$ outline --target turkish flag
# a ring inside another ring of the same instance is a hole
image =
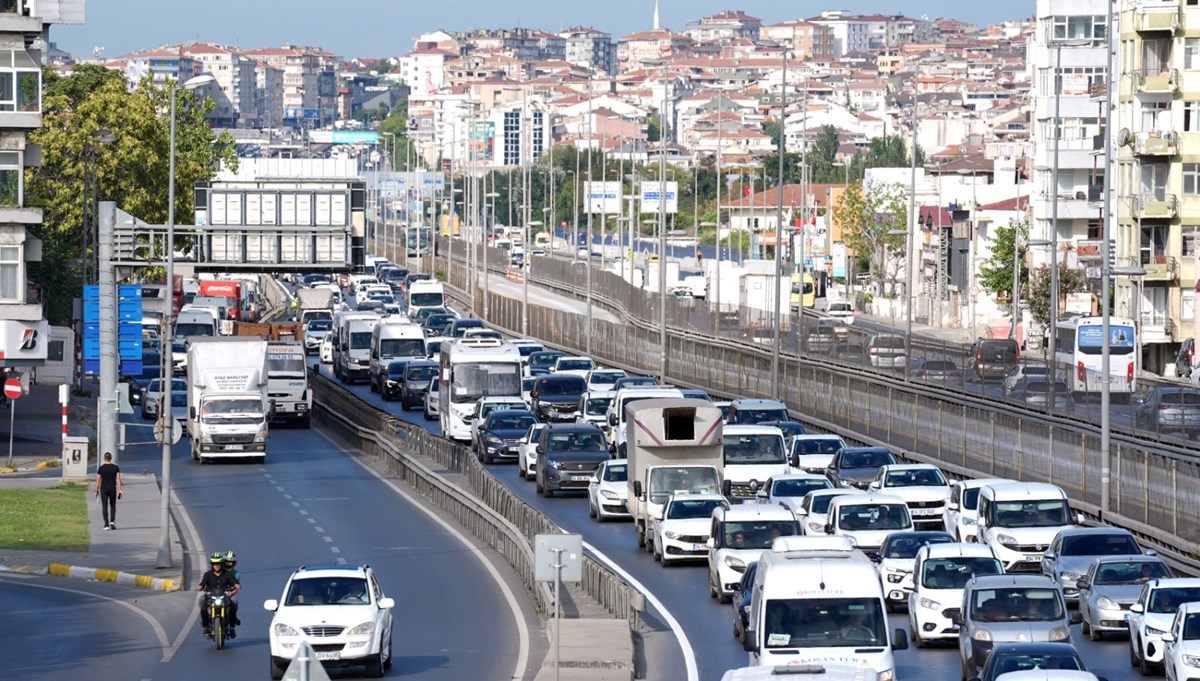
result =
[[[744,197],[749,197],[751,194],[751,189],[748,185],[743,188],[743,193]]]

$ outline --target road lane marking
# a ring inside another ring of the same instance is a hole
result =
[[[335,546],[334,547],[330,547],[331,552],[335,554],[340,554],[341,552],[339,548]]]
[[[323,536],[322,539],[327,543],[332,543],[333,539],[329,536]]]
[[[199,534],[186,508],[179,500],[173,489],[171,493],[173,508],[179,513],[179,521],[183,528],[187,532],[194,576],[203,573],[201,560],[203,553],[200,548],[201,544]],[[191,614],[172,643],[168,652],[164,657],[163,663],[169,663],[195,626],[200,617],[199,607],[191,609]]]
[[[642,592],[647,600],[664,619],[670,627],[675,636],[683,654],[688,681],[698,681],[699,675],[694,651],[691,646],[688,638],[678,620],[667,610],[662,602],[647,588],[632,575],[603,553],[586,541],[582,544],[591,554],[616,572],[632,586]]]
[[[424,499],[411,494],[376,471],[354,454],[347,451],[345,446],[337,443],[321,430],[315,431],[339,451],[346,452],[353,461],[423,513],[458,539],[463,546],[475,557],[489,574],[502,592],[516,623],[519,642],[518,656],[511,679],[523,679],[527,670],[530,644],[530,634],[518,599],[502,576],[480,548],[473,544],[466,535],[451,523],[445,520],[421,503]]]
[[[313,529],[319,533],[323,533],[325,532],[324,528],[319,526],[315,526]]]

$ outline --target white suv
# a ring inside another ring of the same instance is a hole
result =
[[[282,679],[291,660],[295,657],[302,642],[307,641],[313,648],[316,658],[326,666],[337,667],[365,665],[367,677],[380,677],[392,663],[392,617],[393,599],[385,597],[371,568],[366,566],[325,565],[299,568],[289,577],[280,600],[265,600],[264,608],[275,613],[269,629],[271,678]]]

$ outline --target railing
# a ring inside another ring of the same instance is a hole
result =
[[[316,419],[363,451],[385,462],[390,471],[451,516],[473,535],[503,556],[523,582],[539,612],[550,612],[554,604],[547,584],[534,581],[532,539],[537,534],[564,532],[550,519],[522,500],[484,468],[467,447],[431,434],[418,426],[404,422],[363,402],[360,398],[313,371],[309,376],[313,392]],[[615,616],[630,620],[644,607],[644,595],[605,567],[585,555],[582,590]],[[465,476],[468,490],[461,489],[415,459],[412,454],[427,457],[445,469]]]
[[[1136,133],[1132,139],[1134,153],[1139,155],[1154,156],[1170,156],[1178,153],[1178,135],[1173,131],[1153,131]]]
[[[1134,71],[1132,75],[1135,89],[1140,92],[1151,94],[1163,94],[1175,92],[1178,87],[1179,79],[1179,71],[1170,67],[1162,70],[1152,70]]]

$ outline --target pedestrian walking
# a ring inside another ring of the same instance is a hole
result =
[[[106,452],[103,457],[104,462],[97,468],[95,496],[101,501],[103,524],[103,530],[115,530],[116,500],[123,498],[123,482],[119,467],[112,462],[112,452]]]

